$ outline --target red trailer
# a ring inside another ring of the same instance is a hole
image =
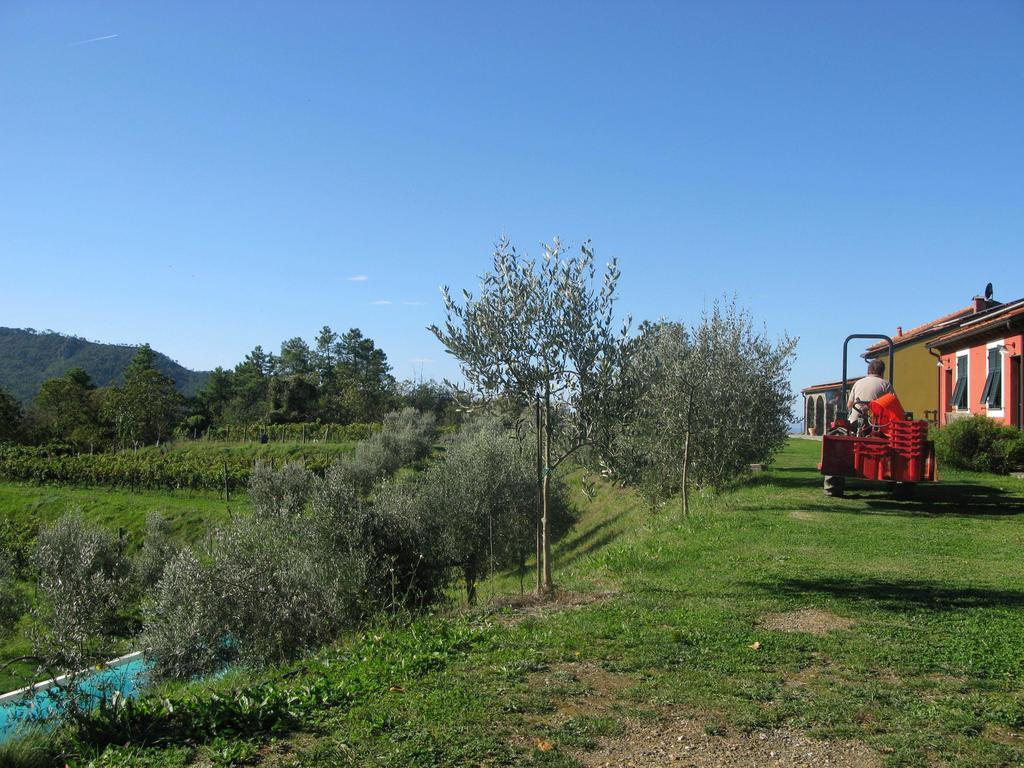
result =
[[[852,334],[845,339],[843,351],[843,377],[837,416],[822,439],[821,460],[818,469],[824,476],[824,491],[829,496],[843,496],[847,478],[885,482],[901,493],[910,492],[918,482],[935,482],[937,478],[934,444],[928,438],[929,422],[909,420],[895,394],[887,394],[872,402],[853,404],[862,416],[856,429],[847,419],[847,355],[849,342],[853,339],[880,339],[888,342],[890,383],[894,380],[892,338],[878,334]]]

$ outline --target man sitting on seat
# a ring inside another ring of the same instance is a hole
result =
[[[883,378],[885,367],[884,361],[878,360],[873,360],[868,363],[867,375],[856,382],[851,389],[847,404],[847,418],[851,425],[852,431],[856,433],[866,423],[870,413],[867,404],[887,393],[894,392],[891,384]]]

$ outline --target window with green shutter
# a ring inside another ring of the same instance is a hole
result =
[[[951,407],[957,410],[967,410],[968,406],[968,355],[962,355],[957,357],[956,370],[957,376],[956,383],[951,400]]]
[[[988,349],[988,371],[981,399],[982,404],[987,405],[989,409],[1002,409],[1002,357],[999,346]]]

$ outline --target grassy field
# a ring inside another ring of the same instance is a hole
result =
[[[228,504],[215,492],[175,492],[141,491],[133,493],[126,490],[95,488],[88,489],[9,483],[0,483],[0,517],[19,525],[45,525],[71,510],[80,510],[85,519],[114,531],[124,530],[129,552],[141,546],[147,514],[159,510],[170,521],[173,533],[183,541],[192,542],[201,539],[212,526],[225,519],[229,513],[248,510],[248,500],[244,495],[234,496]],[[30,653],[30,645],[20,630],[0,642],[0,667],[9,660]],[[18,663],[0,672],[0,694],[22,684],[32,671],[31,664]]]
[[[915,501],[896,501],[880,490],[850,487],[846,499],[825,498],[814,466],[819,443],[793,440],[774,467],[716,498],[697,497],[690,520],[680,519],[677,504],[653,514],[630,492],[601,483],[586,493],[579,473],[571,479],[573,497],[584,511],[579,526],[556,547],[558,598],[544,605],[500,593],[519,591],[516,576],[503,576],[480,591],[493,597],[490,607],[370,630],[289,669],[234,677],[165,693],[171,701],[206,701],[223,713],[227,703],[279,696],[282,711],[246,728],[247,719],[184,741],[165,740],[159,747],[115,747],[87,756],[96,765],[464,766],[691,765],[816,765],[1011,766],[1024,762],[1024,482],[990,476],[944,472],[942,486],[921,490]]]
[[[174,533],[186,542],[200,539],[212,525],[226,518],[229,508],[236,511],[246,509],[248,505],[245,495],[233,496],[227,504],[220,493],[200,491],[138,491],[134,493],[120,489],[59,487],[0,482],[0,516],[18,523],[45,524],[74,509],[80,510],[85,519],[115,531],[125,529],[131,547],[141,543],[147,513],[160,510],[171,523]]]

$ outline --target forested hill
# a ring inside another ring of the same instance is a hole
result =
[[[122,371],[140,347],[136,346],[98,343],[53,332],[37,332],[30,329],[0,328],[0,386],[24,403],[29,402],[38,391],[43,381],[61,375],[71,368],[79,367],[86,371],[98,387],[122,381]],[[178,389],[187,396],[194,394],[208,378],[209,373],[189,370],[164,355],[156,352],[156,367],[173,380]]]

